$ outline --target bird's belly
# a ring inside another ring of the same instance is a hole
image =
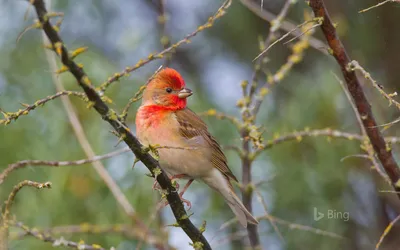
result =
[[[172,148],[173,146],[169,148],[158,149],[159,154],[159,158],[160,166],[170,175],[175,175],[184,174],[191,178],[195,179],[200,178],[207,176],[213,167],[210,159],[210,155],[208,149],[200,148],[193,147],[188,149],[184,149]]]

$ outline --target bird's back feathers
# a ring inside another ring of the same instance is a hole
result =
[[[190,139],[194,137],[201,136],[205,140],[212,151],[211,159],[213,166],[230,179],[237,181],[237,179],[229,168],[227,164],[227,160],[219,145],[213,136],[208,132],[206,124],[202,121],[200,117],[188,108],[176,111],[175,113],[177,120],[180,125],[180,132],[183,137]]]

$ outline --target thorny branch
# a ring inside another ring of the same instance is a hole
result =
[[[138,216],[133,207],[118,185],[114,180],[100,161],[93,161],[92,165],[94,169],[109,189],[120,207],[121,207],[127,216],[132,219],[132,222],[142,227],[144,231],[149,231],[149,230]],[[96,158],[95,153],[84,130],[81,122],[74,107],[73,106],[68,96],[62,96],[61,100],[74,133],[79,143],[87,158]],[[68,72],[68,68],[64,65],[62,65],[61,69],[56,71],[57,68],[56,55],[52,53],[55,48],[48,40],[44,32],[42,32],[42,39],[46,49],[45,52],[46,58],[51,69],[51,71],[56,72],[52,74],[53,83],[58,91],[65,91],[64,85],[59,77],[57,77],[57,73]],[[79,55],[87,51],[88,47],[80,47],[69,53],[72,61],[75,58]],[[164,249],[162,245],[156,245],[154,246],[160,250]],[[105,102],[110,101],[104,94],[102,97]],[[61,18],[55,26],[60,27],[62,19]],[[49,2],[49,9],[51,9],[51,2]],[[77,65],[82,68],[84,65]],[[85,97],[87,99],[86,94]]]
[[[351,61],[342,43],[336,33],[336,29],[325,7],[323,0],[310,0],[310,5],[316,17],[323,18],[323,23],[321,27],[324,34],[332,51],[333,55],[340,66],[349,91],[353,99],[362,120],[364,127],[377,156],[385,170],[391,180],[392,184],[396,191],[400,191],[400,171],[397,164],[394,159],[390,149],[387,145],[378,128],[369,103],[364,93],[361,85],[354,71],[348,69],[348,66]],[[400,194],[398,194],[398,195],[400,199]]]
[[[89,100],[92,104],[94,108],[116,131],[130,148],[135,155],[144,163],[155,177],[160,185],[162,189],[166,191],[166,197],[170,205],[179,226],[182,228],[192,241],[195,248],[200,246],[204,249],[211,249],[210,245],[199,230],[192,224],[176,191],[168,177],[159,166],[157,161],[147,153],[142,152],[142,147],[138,140],[133,136],[131,132],[120,119],[117,113],[108,107],[106,103],[102,100],[100,94],[94,87],[82,68],[79,67],[70,57],[66,48],[57,32],[50,23],[47,16],[47,12],[43,0],[36,0],[32,2],[40,22],[44,31],[55,49],[55,51],[60,58],[62,62],[69,70],[76,79],[86,94]],[[231,1],[226,1],[219,10],[216,16],[221,16],[226,8],[230,5]],[[210,18],[209,22],[202,28],[195,31],[194,34],[196,34],[205,28],[212,25],[215,19],[215,15],[214,18]],[[125,74],[132,71],[127,70]],[[113,81],[109,81],[108,86]]]
[[[29,114],[30,111],[32,111],[38,107],[43,105],[52,100],[61,96],[70,95],[76,96],[79,97],[85,101],[87,101],[87,99],[84,93],[73,91],[60,91],[60,92],[37,101],[33,104],[30,105],[22,103],[20,104],[25,107],[24,109],[20,109],[16,112],[6,112],[0,109],[0,113],[1,112],[5,118],[0,120],[0,124],[4,124],[5,125],[9,124],[12,120],[17,120],[20,116]]]

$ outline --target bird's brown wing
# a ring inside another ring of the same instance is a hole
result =
[[[194,112],[187,108],[183,109],[175,112],[177,120],[181,126],[179,131],[182,136],[188,139],[191,139],[195,137],[200,136],[207,142],[212,151],[212,162],[213,166],[223,173],[227,178],[232,180],[239,181],[237,179],[229,168],[227,164],[227,159],[222,151],[220,146],[213,136],[208,132],[206,124],[202,121],[200,117],[195,114]]]

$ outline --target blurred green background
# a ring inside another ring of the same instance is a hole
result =
[[[336,138],[316,137],[277,145],[266,151],[254,164],[252,171],[254,182],[265,180],[259,189],[267,204],[270,215],[292,223],[292,226],[276,223],[283,240],[266,219],[260,222],[259,231],[263,249],[273,250],[288,249],[374,249],[384,229],[400,212],[400,204],[396,195],[378,192],[389,189],[371,168],[371,163],[362,158],[352,158],[342,161],[343,157],[362,153],[359,142]],[[195,93],[189,100],[189,107],[196,112],[202,112],[212,108],[230,115],[241,117],[235,102],[242,96],[240,81],[251,80],[253,69],[252,61],[259,52],[259,37],[267,37],[270,24],[250,11],[238,1],[234,1],[226,15],[216,21],[213,27],[198,34],[191,43],[181,46],[172,57],[171,66],[181,72],[187,84]],[[65,14],[60,33],[69,49],[88,45],[89,50],[77,58],[77,62],[82,63],[93,83],[98,85],[112,75],[151,53],[162,50],[158,12],[158,1],[131,0],[80,0],[60,1],[52,0],[52,9]],[[87,165],[55,168],[45,167],[29,167],[13,172],[0,187],[0,200],[4,202],[14,185],[25,179],[42,182],[49,181],[53,183],[53,189],[40,191],[28,188],[21,190],[11,210],[17,219],[32,227],[45,228],[86,223],[103,226],[132,224],[107,187],[91,166]],[[265,140],[308,127],[314,129],[331,128],[354,133],[360,133],[353,111],[333,73],[341,75],[334,59],[309,47],[303,60],[293,68],[283,81],[272,87],[262,106],[257,124],[265,127]],[[33,8],[25,21],[24,15],[30,5],[26,1],[2,0],[0,11],[0,109],[7,111],[16,111],[21,108],[20,103],[32,103],[56,92],[48,62],[45,55],[41,33],[37,30],[28,31],[16,44],[17,35],[36,18]],[[363,14],[358,14],[359,10],[378,3],[374,0],[326,0],[326,5],[338,27],[338,32],[351,57],[361,63],[390,94],[399,88],[400,70],[400,31],[400,4],[390,3]],[[8,164],[21,160],[76,160],[86,158],[68,120],[65,110],[59,98],[5,126],[0,126],[0,169],[6,168]],[[184,196],[192,202],[192,220],[197,226],[207,219],[206,237],[214,248],[227,249],[244,249],[248,244],[245,230],[238,225],[219,230],[221,225],[233,217],[229,207],[212,191],[202,183],[195,183]],[[149,171],[139,162],[132,171],[133,154],[127,153],[102,162],[119,185],[142,220],[148,224],[159,200],[158,192],[152,190],[153,180],[145,175]],[[165,33],[172,42],[176,42],[205,22],[218,8],[223,1],[205,1],[165,0],[167,19]],[[70,97],[95,153],[99,155],[121,148],[107,123],[78,98]],[[165,61],[153,61],[110,87],[107,93],[115,102],[110,106],[120,112],[128,100],[157,68]],[[71,234],[63,233],[54,237],[99,244],[106,248],[135,249],[141,243],[137,238],[114,233],[101,234],[83,233]],[[166,226],[175,222],[168,206],[149,227],[159,236],[178,249],[190,249],[188,237],[178,228]],[[367,81],[362,81],[379,124],[389,122],[399,117],[399,112],[388,104]],[[234,126],[227,122],[208,117],[206,121],[213,135],[225,146],[241,144],[240,137]],[[268,52],[265,72],[275,72],[287,59],[293,42],[285,45],[279,43]],[[9,243],[10,249],[52,249],[52,245],[27,236]],[[302,23],[304,12],[311,12],[305,1],[298,1],[290,10],[288,17],[294,24]],[[395,226],[380,249],[399,249],[399,226]],[[314,209],[327,215],[328,211],[349,212],[349,220],[328,218],[314,221]],[[232,151],[225,150],[230,166],[237,177],[241,179],[240,158]],[[284,0],[264,0],[263,8],[273,13],[279,13]],[[294,224],[304,225],[343,236],[344,240],[311,231],[296,229]],[[66,73],[59,76],[67,90],[80,90],[72,76]],[[253,197],[254,215],[259,216],[266,214],[258,199]],[[135,111],[140,103],[136,103],[129,114],[128,124],[134,130]],[[388,136],[399,136],[398,124],[382,132]],[[325,42],[318,28],[315,37]],[[144,244],[141,249],[154,249],[152,245]],[[11,228],[11,236],[22,231]],[[398,147],[393,145],[394,153],[398,157]],[[158,231],[159,224],[168,235]]]

